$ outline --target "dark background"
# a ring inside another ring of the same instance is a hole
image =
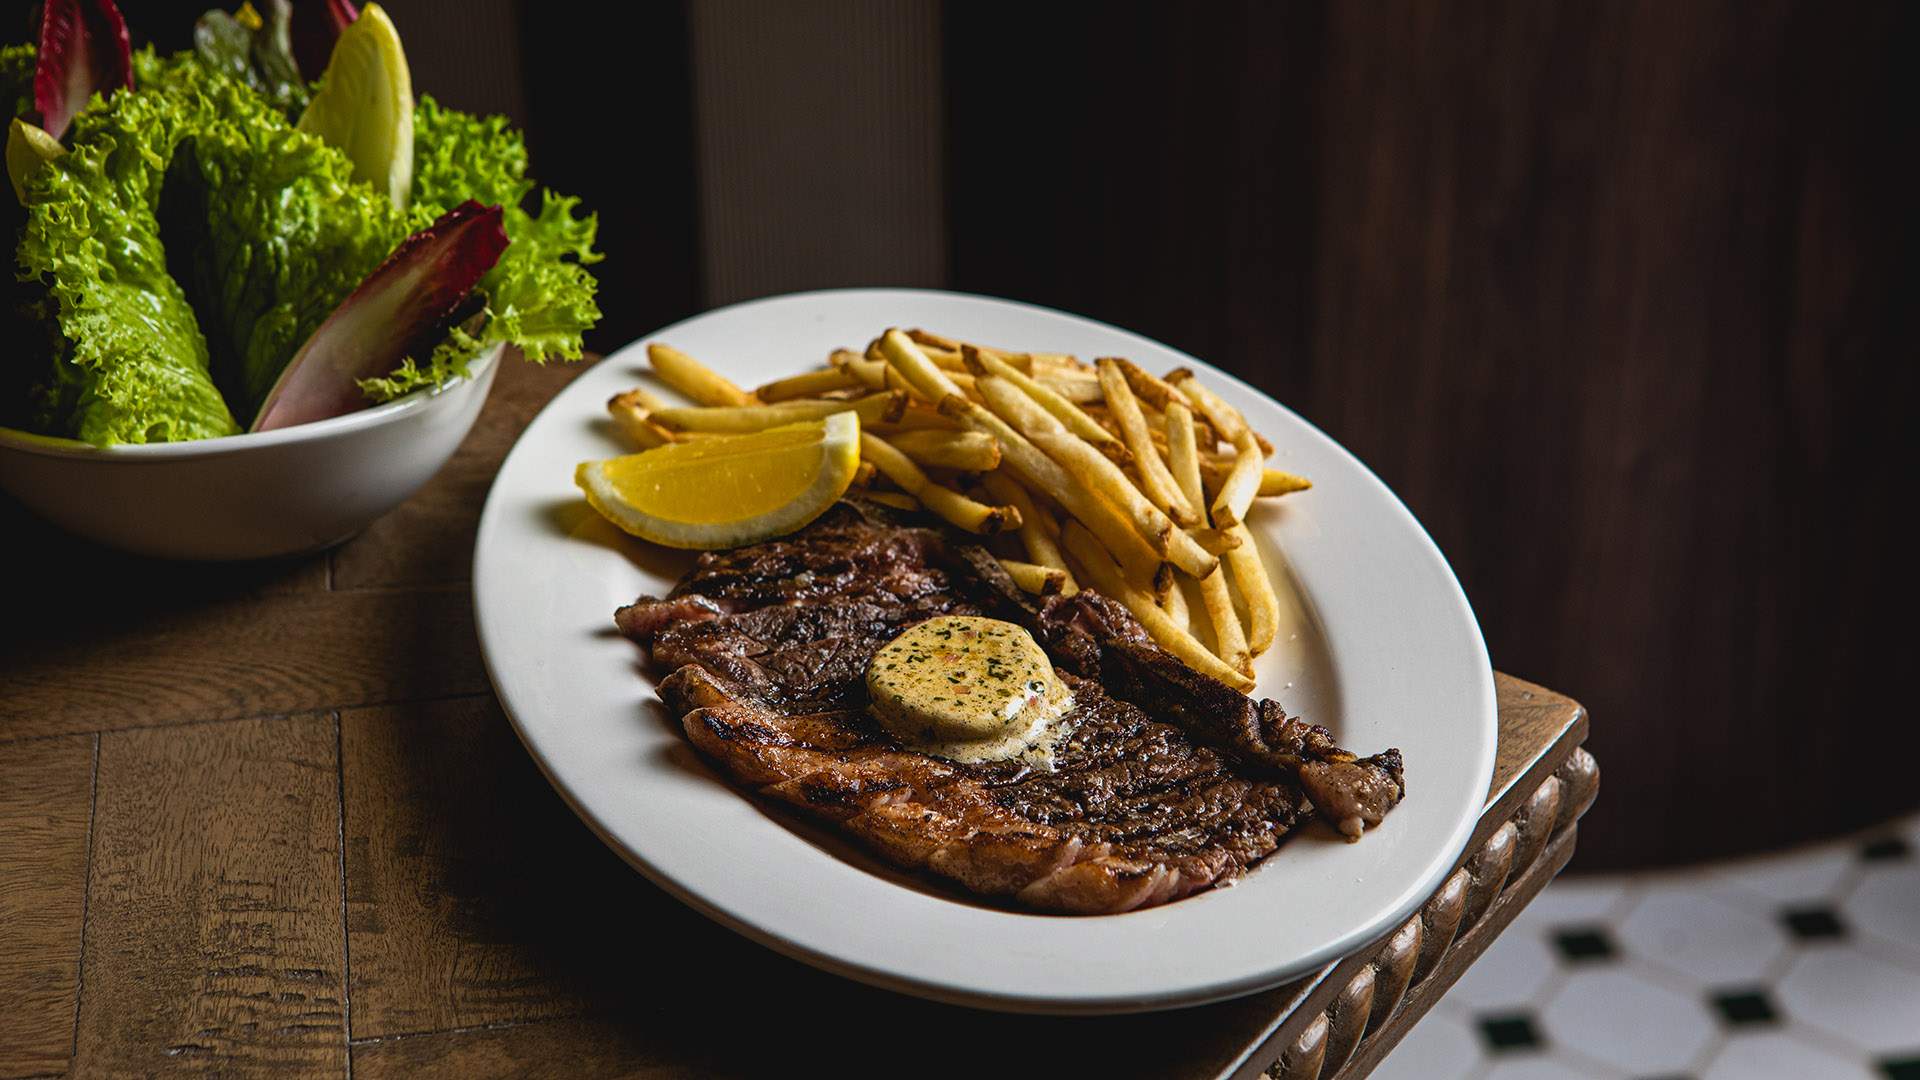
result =
[[[1322,427],[1373,467],[1426,524],[1466,585],[1498,667],[1577,696],[1589,706],[1606,790],[1582,826],[1580,867],[1678,862],[1834,834],[1920,804],[1907,764],[1920,752],[1920,727],[1906,703],[1912,544],[1896,524],[1912,487],[1915,132],[1916,5],[1704,2],[1111,5],[847,0],[772,6],[722,0],[623,7],[393,0],[419,88],[460,107],[507,112],[526,127],[540,180],[586,199],[602,219],[603,350],[715,303],[782,288],[881,283],[939,285],[1064,307],[1141,331],[1244,376]],[[180,45],[195,5],[128,5],[134,27]]]

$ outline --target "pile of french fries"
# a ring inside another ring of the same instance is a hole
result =
[[[904,509],[923,509],[966,531],[993,538],[1012,581],[1036,595],[1073,594],[1084,584],[1125,605],[1157,643],[1195,669],[1246,692],[1253,688],[1253,659],[1274,645],[1280,618],[1279,600],[1244,521],[1254,500],[1306,490],[1307,479],[1265,466],[1274,449],[1237,411],[1183,368],[1158,377],[1123,359],[1104,358],[1091,365],[1067,355],[1015,352],[959,341],[922,330],[888,329],[862,352],[835,350],[823,366],[746,391],[689,355],[662,343],[647,347],[657,377],[696,404],[675,407],[640,387],[616,396],[607,405],[618,427],[640,447],[748,432],[850,410],[860,414],[862,462],[855,480],[868,498]],[[1187,588],[1200,598],[1213,645],[1198,637]]]

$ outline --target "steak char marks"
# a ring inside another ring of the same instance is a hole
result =
[[[1125,610],[1092,592],[1039,604],[1013,586],[989,554],[930,529],[905,526],[886,509],[844,501],[798,534],[732,551],[707,554],[666,599],[643,598],[616,612],[616,623],[670,673],[658,689],[694,744],[744,784],[834,823],[891,862],[947,877],[976,892],[1063,914],[1113,913],[1170,901],[1235,877],[1273,851],[1287,831],[1316,808],[1351,839],[1376,822],[1405,793],[1397,751],[1362,760],[1335,747],[1327,733],[1194,672],[1154,645]],[[876,650],[913,624],[939,615],[982,615],[1022,624],[1047,650],[1076,699],[1051,772],[1013,761],[968,766],[905,749],[866,713],[865,667]]]

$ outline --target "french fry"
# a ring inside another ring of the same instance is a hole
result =
[[[1151,438],[1164,457],[1168,446],[1166,430],[1167,419],[1165,410],[1156,408],[1142,399],[1140,405],[1148,427]],[[1197,447],[1201,449],[1201,460],[1203,464],[1207,461],[1207,455],[1219,441],[1217,434],[1204,417],[1195,415],[1192,419]],[[1178,402],[1191,410],[1191,405],[1181,398]]]
[[[997,376],[986,376],[977,381],[988,408],[1018,429],[1021,434],[1089,488],[1121,510],[1135,531],[1158,552],[1165,553],[1173,523],[1140,495],[1117,466],[1071,432],[1037,402],[1020,391],[1012,382]]]
[[[661,343],[652,343],[646,346],[650,362],[658,376],[671,387],[701,405],[714,406],[746,406],[752,401],[745,391],[682,351]]]
[[[964,429],[957,420],[927,408],[916,402],[911,402],[897,420],[878,422],[871,426],[877,433],[884,434],[908,431],[932,431],[959,432]]]
[[[674,441],[673,433],[652,421],[648,410],[639,404],[635,391],[627,391],[612,397],[607,404],[610,415],[623,434],[644,449],[654,448]]]
[[[963,431],[913,430],[887,436],[887,441],[921,466],[958,469],[969,472],[986,472],[998,467],[1002,454],[997,440],[981,432]]]
[[[1111,559],[1092,534],[1075,521],[1063,525],[1062,541],[1088,577],[1083,583],[1120,602],[1131,612],[1158,644],[1190,667],[1244,693],[1254,689],[1254,681],[1226,664],[1183,628],[1179,627],[1150,597],[1126,582]]]
[[[908,337],[920,345],[936,363],[943,367],[949,367],[940,359],[949,354],[964,362],[964,353],[969,349],[992,356],[1025,373],[1032,373],[1032,358],[1028,354],[1016,353],[958,340],[917,328],[906,331]]]
[[[1182,631],[1190,631],[1191,625],[1189,606],[1183,588],[1176,581],[1159,605]],[[1215,575],[1221,572],[1216,569]]]
[[[1059,522],[1049,513],[1039,508],[1025,488],[1006,471],[997,470],[983,475],[982,484],[989,497],[1018,510],[1021,517],[1020,537],[1031,561],[1039,565],[1062,572],[1066,576],[1061,592],[1070,596],[1078,591],[1077,584],[1058,545]]]
[[[1305,477],[1272,468],[1263,468],[1257,494],[1261,497],[1274,497],[1310,489],[1313,483]]]
[[[1216,652],[1223,662],[1248,677],[1252,676],[1252,657],[1242,625],[1234,608],[1225,570],[1217,569],[1200,581],[1201,596],[1215,634]],[[1181,400],[1169,401],[1166,416],[1171,471],[1187,496],[1198,505],[1206,506],[1202,490],[1192,412]],[[1233,547],[1238,547],[1241,537],[1232,530],[1223,534],[1234,541]]]
[[[1069,354],[1039,353],[1025,353],[1036,372],[1047,368],[1081,372],[1087,370],[1087,366],[1076,357]]]
[[[921,504],[911,496],[903,493],[886,491],[866,491],[862,497],[868,500],[897,509],[905,511],[917,511],[922,509]]]
[[[877,360],[867,358],[860,373],[862,378],[879,378],[887,388],[904,390],[912,394],[916,400],[938,405],[917,383],[910,381],[902,369],[883,359]],[[937,359],[935,354],[922,349],[923,353],[964,396],[978,400],[973,375],[966,370],[963,362],[956,357],[951,367]],[[868,374],[874,364],[882,365],[877,376]],[[876,339],[872,354],[884,357]]]
[[[1215,555],[1220,555],[1239,546],[1241,541],[1237,535],[1227,530],[1209,527],[1186,530],[1202,548]]]
[[[1184,495],[1198,507],[1207,506],[1203,493],[1194,419],[1191,409],[1181,401],[1172,401],[1165,413],[1165,429],[1169,470],[1176,483],[1180,485]]]
[[[1058,419],[1066,428],[1087,441],[1122,466],[1132,463],[1133,455],[1125,443],[1094,421],[1082,410],[1052,389],[1041,384],[1000,358],[969,345],[965,347],[968,368],[975,376],[994,375],[1007,379]]]
[[[1306,477],[1272,468],[1262,468],[1256,496],[1264,498],[1280,496],[1310,489],[1313,483]],[[1202,455],[1200,466],[1206,490],[1217,491],[1237,461],[1237,454],[1233,458],[1219,459]]]
[[[783,424],[823,418],[838,412],[854,411],[864,424],[899,418],[906,408],[906,396],[899,392],[882,392],[851,400],[796,400],[772,405],[719,407],[691,407],[662,409],[651,414],[654,421],[671,430],[697,432],[742,433],[762,430]]]
[[[1123,358],[1102,358],[1096,364],[1112,364],[1118,366],[1130,388],[1137,397],[1157,410],[1166,411],[1170,401],[1185,401],[1184,397],[1167,381],[1154,376],[1131,361]]]
[[[1197,508],[1186,499],[1155,448],[1137,401],[1118,362],[1111,359],[1097,361],[1098,375],[1109,411],[1119,425],[1124,439],[1134,458],[1142,492],[1180,527],[1189,528],[1200,524]]]
[[[864,383],[848,371],[831,369],[808,372],[769,382],[753,391],[753,397],[761,402],[772,403],[798,398],[816,397],[827,392],[860,387]]]
[[[1180,570],[1198,579],[1218,567],[1219,558],[1209,553],[1149,501],[1133,485],[1121,470],[1093,447],[1067,430],[1060,422],[1006,380],[991,376],[978,379],[979,388],[993,410],[1020,429],[1021,433],[1122,512],[1131,525],[1156,553],[1162,554]]]
[[[877,474],[877,469],[871,462],[863,460],[857,466],[852,485],[860,487],[869,487]]]
[[[1232,530],[1242,543],[1223,557],[1246,604],[1249,616],[1248,647],[1254,656],[1261,655],[1271,647],[1277,635],[1280,609],[1277,596],[1252,538],[1245,525],[1238,525]]]
[[[637,386],[620,395],[650,413],[664,408],[673,407],[673,403],[667,401],[645,387]]]
[[[1036,502],[1031,492],[1006,469],[998,469],[981,475],[980,482],[991,498],[1001,503],[1013,506],[1021,512],[1024,524],[1023,531],[1029,526],[1038,528],[1045,536],[1058,539],[1059,522],[1050,511]],[[1033,561],[1058,568],[1064,565],[1035,557]]]
[[[861,437],[862,459],[872,462],[881,473],[940,517],[967,531],[988,535],[1021,526],[1020,513],[1010,507],[984,505],[932,482],[923,471],[903,453],[879,437],[863,432]]]
[[[1100,403],[1104,398],[1097,378],[1092,372],[1063,368],[1051,368],[1035,372],[1035,380],[1074,404],[1081,405]]]
[[[1062,467],[992,411],[971,402],[961,402],[954,413],[969,428],[991,434],[999,441],[1003,452],[1003,469],[1011,470],[1021,483],[1059,504],[1064,510],[1103,537],[1129,580],[1155,585],[1171,578],[1166,564],[1110,503],[1078,482]]]
[[[889,329],[879,340],[879,349],[889,364],[899,371],[924,399],[940,407],[949,396],[965,399],[966,395],[955,379],[935,365],[907,335],[896,329]]]
[[[999,559],[999,563],[1017,585],[1024,591],[1035,595],[1046,596],[1060,594],[1069,575],[1063,570],[1015,560]]]
[[[924,347],[929,347],[957,353],[961,352],[964,345],[961,341],[918,328],[913,328],[905,331],[908,337]]]
[[[1197,411],[1206,417],[1222,439],[1239,446],[1238,434],[1243,430],[1252,435],[1264,458],[1275,452],[1272,445],[1248,426],[1242,414],[1199,381],[1191,370],[1182,368],[1169,373],[1165,380],[1182,394]]]
[[[850,354],[842,362],[843,369],[870,388],[902,391],[913,395],[917,401],[921,398],[917,388],[898,370],[881,358],[865,357]],[[877,356],[877,344],[873,350]]]
[[[1216,526],[1230,530],[1241,524],[1258,490],[1263,469],[1260,451],[1250,429],[1243,426],[1235,437],[1238,453],[1235,465],[1223,480],[1210,507],[1210,517]]]
[[[873,360],[851,350],[837,349],[829,355],[829,362],[835,369],[845,373],[870,389],[886,389],[885,371],[886,366],[883,360]]]
[[[922,351],[937,367],[950,372],[965,370],[964,359],[958,350],[924,344],[916,340]]]

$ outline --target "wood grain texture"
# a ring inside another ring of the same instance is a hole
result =
[[[1586,709],[1573,698],[1503,672],[1494,672],[1499,730],[1494,773],[1489,789],[1487,818],[1497,822],[1513,804],[1529,795],[1544,776],[1558,766],[1557,755],[1541,753],[1546,748],[1584,744],[1589,732]]]
[[[0,749],[0,958],[0,1077],[23,1077],[64,1071],[71,1057],[79,976],[96,738],[91,736],[26,741]]]
[[[377,587],[464,584],[470,580],[473,539],[483,504],[499,467],[517,435],[548,400],[589,366],[587,362],[534,365],[509,352],[474,429],[444,468],[411,499],[332,552],[332,587],[337,590]]]
[[[345,1068],[344,932],[340,889],[337,726],[331,714],[129,731],[101,736],[98,798],[75,1072],[79,1076],[153,1076],[214,1071],[227,1076],[340,1076]]]
[[[771,1076],[765,1056],[754,1062],[736,1061],[733,1066],[698,1058],[674,1057],[660,1047],[651,1028],[641,1017],[626,1021],[569,1020],[435,1034],[355,1044],[352,1049],[353,1075],[360,1080],[472,1080],[483,1077],[592,1077],[610,1080],[726,1080]],[[852,1078],[856,1070],[840,1074]]]
[[[1907,410],[1915,389],[1910,303],[1920,149],[1897,102],[1915,97],[1920,6],[1896,3],[1730,2],[1265,4],[1137,5],[1119,19],[1090,4],[947,6],[949,70],[991,55],[998,69],[1045,72],[1045,94],[1020,79],[950,79],[950,201],[956,288],[1018,297],[1115,321],[1230,369],[1299,411],[1365,460],[1416,512],[1460,575],[1498,664],[1571,689],[1608,720],[1592,746],[1634,798],[1602,801],[1583,833],[1581,862],[1595,867],[1698,858],[1854,828],[1916,805],[1913,785],[1856,785],[1846,763],[1862,744],[1900,758],[1920,754],[1920,730],[1881,707],[1876,675],[1903,668],[1911,577],[1893,498],[1915,458]],[[1087,163],[1098,176],[1056,183],[1008,183],[1004,161]],[[1704,759],[1727,790],[1798,793],[1797,799],[1698,800],[1694,775]]]
[[[114,597],[96,594],[47,608],[32,639],[13,641],[0,664],[0,679],[9,689],[0,699],[0,739],[167,724],[483,691],[488,686],[478,660],[468,591],[454,587],[406,592],[325,592],[270,596],[225,591],[213,578],[169,570]]]
[[[352,710],[342,713],[342,756],[354,1038],[361,1039],[541,1018],[584,1011],[591,995],[580,977],[576,952],[594,948],[591,938],[622,931],[632,919],[600,898],[631,893],[633,873],[581,826],[539,774],[491,696],[463,700]]]

